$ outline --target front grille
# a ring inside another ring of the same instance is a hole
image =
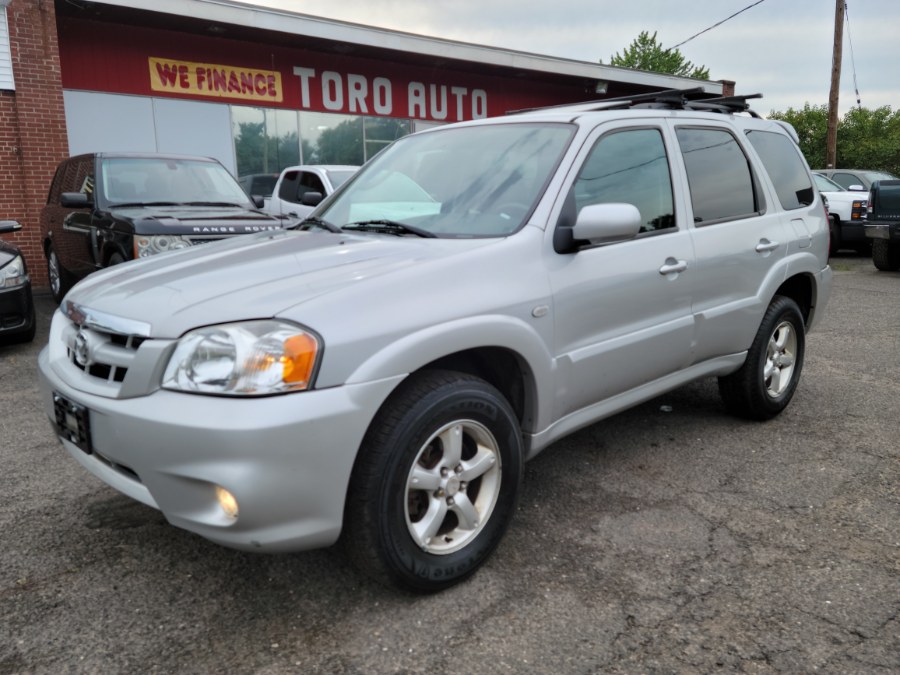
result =
[[[70,333],[66,342],[68,360],[76,367],[91,377],[111,383],[122,383],[135,356],[137,349],[147,338],[141,336],[121,334],[83,325]]]

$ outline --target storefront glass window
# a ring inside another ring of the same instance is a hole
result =
[[[367,117],[364,121],[366,160],[370,159],[393,141],[410,133],[410,121],[384,117]]]
[[[364,162],[363,117],[337,114],[310,112],[300,112],[301,135],[303,146],[303,164],[337,164],[360,165]]]
[[[268,173],[278,174],[284,167],[300,164],[299,128],[296,111],[236,106],[231,106],[232,128],[238,172],[239,176]]]
[[[328,113],[290,111],[231,105],[232,130],[239,177],[260,174],[276,174],[286,167],[301,164],[336,164],[361,165],[395,140],[411,132],[411,120],[380,117],[366,117]]]

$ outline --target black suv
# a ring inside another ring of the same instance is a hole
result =
[[[57,168],[41,218],[43,249],[47,259],[51,292],[58,303],[74,283],[94,271],[135,258],[140,258],[230,236],[281,228],[281,221],[257,209],[263,205],[250,199],[230,173],[217,161],[211,158],[173,155],[120,153],[96,153],[75,156],[63,161]]]
[[[900,180],[881,180],[873,183],[868,197],[867,220],[865,226],[865,235],[872,239],[873,246],[872,251],[874,264],[878,270],[889,271],[900,270]]]

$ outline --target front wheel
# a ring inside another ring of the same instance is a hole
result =
[[[363,572],[383,583],[426,592],[441,590],[467,578],[483,564],[499,543],[514,513],[523,468],[521,432],[515,414],[499,391],[478,377],[449,371],[432,371],[416,375],[404,382],[379,411],[363,442],[350,480],[342,542],[350,558]]]
[[[802,369],[805,351],[805,323],[799,308],[791,298],[777,295],[769,305],[742,367],[738,371],[718,379],[720,394],[728,411],[748,419],[765,420],[774,417],[787,407],[796,389]]]

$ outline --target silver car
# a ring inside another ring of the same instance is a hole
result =
[[[769,419],[785,409],[799,384],[807,335],[827,303],[831,284],[826,213],[789,127],[744,114],[744,99],[699,100],[689,92],[658,100],[650,96],[542,110],[438,128],[400,139],[373,159],[296,230],[267,232],[133,262],[91,276],[71,290],[53,320],[49,344],[40,355],[43,398],[51,423],[71,456],[110,486],[163,512],[170,523],[232,548],[271,552],[307,549],[342,541],[351,559],[377,580],[421,591],[435,591],[469,577],[496,548],[514,513],[525,461],[567,434],[697,378],[718,377],[725,408],[751,419]]]

